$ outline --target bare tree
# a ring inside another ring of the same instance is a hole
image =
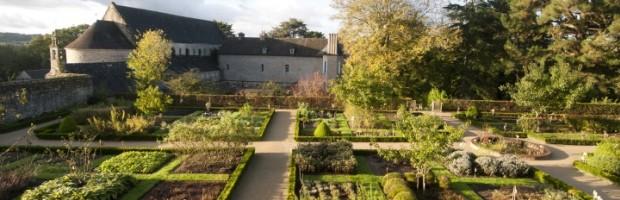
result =
[[[300,79],[293,87],[292,90],[294,96],[303,97],[319,97],[329,95],[326,89],[327,85],[327,80],[324,76],[317,72]]]

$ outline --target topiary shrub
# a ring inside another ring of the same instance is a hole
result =
[[[513,155],[504,155],[498,159],[498,162],[500,162],[499,174],[504,177],[521,177],[526,176],[530,174],[531,170],[530,166],[528,165],[524,162],[520,160],[517,156]]]
[[[450,180],[449,176],[443,175],[438,177],[438,184],[439,188],[444,189],[449,189],[450,185]]]
[[[608,141],[603,142],[598,144],[592,156],[587,157],[586,162],[589,165],[593,167],[612,174],[616,175],[620,175],[620,149],[620,142]]]
[[[415,196],[413,192],[409,187],[409,186],[401,174],[397,173],[389,173],[382,178],[383,190],[386,195],[388,199],[397,200],[395,199],[402,200],[415,200]]]
[[[58,128],[58,132],[61,133],[69,133],[73,132],[77,130],[77,124],[76,120],[72,117],[70,116],[66,116],[68,117],[63,118]]]
[[[323,121],[321,121],[317,127],[314,132],[314,136],[317,137],[324,137],[330,135],[330,130],[326,123]]]
[[[481,173],[488,176],[496,176],[499,172],[500,165],[501,163],[496,159],[492,157],[486,156],[482,156],[475,159],[476,164],[479,166]]]
[[[481,115],[477,108],[478,107],[473,106],[469,106],[465,113],[465,117],[469,119],[476,119],[480,118]]]

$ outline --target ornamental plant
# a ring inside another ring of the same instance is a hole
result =
[[[329,128],[325,122],[326,121],[321,120],[321,121],[317,127],[314,132],[314,136],[317,137],[323,137],[327,136],[331,134],[331,132]]]
[[[28,190],[22,195],[21,199],[26,200],[39,200],[43,199],[54,200],[72,200],[95,199],[116,199],[126,192],[135,184],[135,180],[130,175],[114,174],[79,174],[73,173],[45,182],[36,188]]]
[[[589,165],[615,175],[620,175],[620,142],[616,141],[605,141],[598,144],[595,150],[591,156],[587,157],[586,162]]]
[[[97,171],[105,173],[152,173],[158,169],[172,157],[170,153],[154,151],[150,152],[131,151],[122,153],[103,162],[97,169]]]

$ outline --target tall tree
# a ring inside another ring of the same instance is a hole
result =
[[[220,31],[221,31],[225,38],[235,38],[236,36],[234,32],[232,26],[234,25],[221,21],[215,21]]]
[[[170,41],[166,39],[163,30],[153,30],[144,32],[141,38],[137,43],[137,47],[129,55],[127,63],[130,72],[130,76],[136,81],[138,92],[138,98],[134,105],[144,114],[150,115],[163,112],[166,105],[172,103],[172,99],[168,96],[164,94],[159,90],[158,85],[162,79],[169,63],[172,53]]]
[[[268,33],[269,37],[276,38],[292,38],[296,37],[311,38],[321,38],[325,36],[321,33],[316,31],[310,31],[307,26],[302,20],[294,18],[290,18],[289,20],[281,22],[278,26],[275,27]]]

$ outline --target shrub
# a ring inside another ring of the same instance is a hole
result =
[[[481,115],[476,106],[469,106],[465,113],[465,117],[469,119],[476,119],[480,118]]]
[[[358,163],[353,155],[352,143],[348,142],[340,141],[338,142],[330,142],[332,143],[323,142],[316,144],[300,144],[298,147],[294,157],[300,171],[306,173],[325,172],[348,173],[352,173]]]
[[[407,183],[400,174],[396,173],[389,173],[382,178],[383,190],[386,195],[388,199],[397,200],[395,199],[402,200],[416,200],[415,196],[413,192],[409,187]]]
[[[537,130],[541,123],[537,116],[533,114],[523,114],[516,121],[518,126],[525,132],[533,132]]]
[[[330,135],[330,130],[326,123],[323,121],[321,121],[317,127],[314,132],[314,136],[317,137],[324,137]]]
[[[498,162],[500,162],[499,172],[501,176],[506,177],[521,177],[529,175],[531,171],[531,168],[524,162],[520,160],[517,156],[513,155],[504,155],[498,159]]]
[[[164,152],[145,152],[131,151],[122,153],[103,162],[97,169],[99,172],[110,173],[151,173],[158,169],[162,165],[168,161],[172,156],[171,154]]]
[[[443,175],[438,177],[438,186],[442,189],[449,189],[450,185],[450,180],[449,176]]]
[[[69,133],[73,132],[77,130],[77,123],[75,119],[71,116],[66,116],[61,122],[58,128],[58,132],[61,133]]]
[[[590,156],[586,159],[586,163],[591,166],[601,169],[603,171],[616,175],[620,175],[620,151],[618,150],[620,147],[620,142],[614,141],[605,141],[598,144],[592,156]]]
[[[480,156],[482,157],[478,157],[475,161],[478,165],[484,175],[491,176],[496,176],[499,172],[500,162],[496,159],[492,157],[486,156]]]
[[[453,152],[447,156],[447,164],[446,166],[448,170],[449,170],[453,173],[459,175],[474,175],[474,174],[476,167],[474,161],[476,157],[473,153],[469,152],[461,151],[456,151],[454,152]]]
[[[134,181],[129,175],[113,174],[70,174],[46,182],[35,188],[27,191],[23,194],[21,199],[28,200],[37,200],[41,199],[60,200],[60,199],[67,200],[98,199],[116,199],[129,190],[134,183]]]
[[[154,120],[147,118],[141,115],[132,115],[128,113],[124,110],[119,109],[113,106],[109,113],[109,118],[106,119],[94,116],[88,120],[89,125],[92,129],[98,133],[109,133],[132,134],[138,134],[147,132],[147,130],[153,128],[155,124]]]
[[[544,195],[542,199],[543,200],[572,200],[577,199],[573,197],[568,193],[564,191],[553,189],[545,189],[544,191]]]

